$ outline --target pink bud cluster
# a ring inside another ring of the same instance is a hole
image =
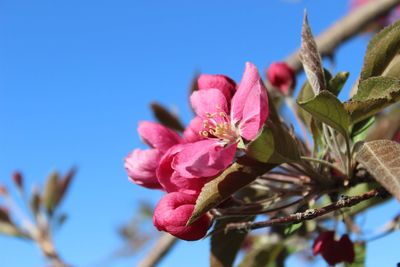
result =
[[[125,160],[125,167],[132,182],[151,189],[160,189],[166,192],[159,202],[154,211],[153,222],[158,230],[165,231],[179,238],[186,240],[196,240],[205,236],[212,221],[211,215],[206,214],[189,226],[186,225],[193,212],[197,198],[204,184],[216,177],[234,162],[238,153],[243,153],[243,146],[238,146],[253,140],[260,132],[268,116],[268,98],[266,89],[256,67],[251,63],[247,63],[241,82],[237,85],[233,80],[223,75],[201,75],[198,80],[198,90],[192,93],[190,100],[196,115],[181,135],[160,124],[151,122],[140,122],[138,131],[144,142],[150,146],[148,150],[134,149]]]

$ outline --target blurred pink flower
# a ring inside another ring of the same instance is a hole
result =
[[[295,86],[295,74],[292,68],[285,62],[273,62],[269,67],[267,71],[267,77],[271,84],[275,87],[284,95],[289,95]]]
[[[196,197],[188,194],[177,192],[164,195],[156,206],[153,217],[153,223],[158,230],[167,232],[181,239],[192,241],[203,238],[211,225],[211,217],[207,214],[204,215],[191,225],[187,226],[185,225],[192,214],[196,200]]]
[[[313,247],[313,255],[321,254],[321,255],[329,265],[334,265],[342,262],[353,263],[355,257],[354,244],[349,238],[347,234],[343,235],[337,242],[334,238],[335,232],[333,231],[326,231],[321,233],[314,242]]]
[[[156,170],[162,157],[166,151],[173,146],[184,142],[184,140],[174,131],[160,124],[151,122],[144,121],[139,123],[138,131],[141,138],[153,149],[144,150],[136,149],[127,156],[125,160],[125,167],[131,181],[141,186],[153,189],[162,189],[162,187],[158,181],[156,174]]]

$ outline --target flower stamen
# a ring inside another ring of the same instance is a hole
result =
[[[210,113],[206,113],[207,119],[203,121],[203,130],[199,132],[202,137],[211,138],[217,138],[227,142],[235,141],[240,137],[235,127],[231,123],[230,118],[225,112],[221,111],[221,112]]]

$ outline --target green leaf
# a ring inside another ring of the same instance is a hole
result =
[[[400,20],[382,30],[372,38],[369,44],[365,55],[363,68],[360,77],[360,82],[368,78],[375,76],[380,76],[386,73],[387,75],[390,71],[390,68],[395,69],[397,65],[392,63],[396,57],[400,50]]]
[[[189,225],[211,209],[215,207],[236,192],[253,181],[260,175],[275,167],[277,165],[266,165],[268,164],[249,166],[238,163],[234,163],[229,167],[220,175],[204,185],[197,199],[195,207],[191,217],[188,221],[187,225]]]
[[[366,142],[356,148],[355,159],[362,164],[373,177],[388,191],[400,201],[400,144],[396,142],[388,140],[375,140],[377,141]]]
[[[286,255],[285,245],[283,243],[273,244],[262,241],[260,242],[257,242],[249,253],[244,257],[242,261],[239,265],[239,267],[258,267],[262,266],[269,267],[277,267],[282,266],[284,260]]]
[[[297,97],[297,102],[305,102],[313,98],[315,95],[311,86],[307,79],[303,85]],[[312,117],[309,113],[304,110],[300,108],[297,112],[300,118],[310,131]],[[332,76],[330,72],[328,70],[324,69],[324,74],[325,80],[328,85],[328,90],[332,92],[333,94],[333,92],[338,89],[334,89],[334,88],[338,82],[339,81],[335,81],[333,85],[329,85],[329,83],[331,83]],[[339,79],[335,77],[334,79]]]
[[[7,222],[0,221],[0,234],[9,236],[25,238],[28,237],[18,229],[14,224]]]
[[[77,168],[71,168],[58,182],[58,191],[59,191],[57,196],[56,203],[57,206],[61,203],[65,196],[68,191],[72,181],[75,176],[77,170],[75,169]]]
[[[306,81],[300,90],[300,91],[297,98],[297,102],[304,102],[310,99],[311,99],[315,96],[313,91],[312,90],[311,86],[308,81]],[[307,128],[310,129],[311,122],[312,118],[311,114],[306,111],[303,109],[298,107],[297,109],[297,113],[300,119]]]
[[[52,172],[48,177],[42,199],[47,212],[50,216],[52,215],[57,205],[57,201],[59,197],[59,185],[58,187],[59,174],[56,172]]]
[[[301,228],[303,226],[303,222],[300,223],[292,224],[286,227],[284,231],[285,236],[287,236],[291,235]]]
[[[345,267],[363,267],[365,266],[366,250],[366,244],[364,243],[358,242],[354,244],[355,255],[355,259],[353,263],[345,263]]]
[[[34,191],[31,196],[30,201],[30,208],[34,216],[38,216],[37,215],[39,212],[41,205],[41,201],[40,194],[36,191]]]
[[[312,118],[310,125],[310,128],[313,139],[314,145],[314,154],[318,156],[318,158],[324,156],[322,155],[324,152],[323,148],[325,145],[325,141],[323,137],[322,130],[322,124],[314,119]]]
[[[355,124],[352,129],[351,136],[352,139],[354,143],[358,142],[359,141],[364,141],[366,137],[368,132],[367,130],[373,125],[375,121],[375,117],[373,116],[366,119]]]
[[[343,105],[333,94],[328,91],[323,91],[311,99],[303,102],[299,101],[298,100],[298,104],[305,110],[310,113],[313,117],[322,122],[332,127],[345,136],[349,135],[348,134],[348,130],[350,125],[350,117]]]
[[[322,91],[326,89],[326,85],[325,80],[320,54],[318,50],[317,45],[312,34],[311,29],[308,22],[307,14],[305,11],[304,17],[301,35],[301,40],[300,57],[305,73],[314,93],[317,94]]]
[[[328,89],[333,95],[338,96],[345,84],[349,76],[349,72],[338,72],[335,77],[329,80],[328,85]]]
[[[226,233],[225,231],[218,231],[213,234],[211,238],[211,244],[210,267],[219,267],[232,266],[237,254],[242,246],[244,240],[247,235],[247,233],[231,231]],[[239,220],[236,218],[230,218],[226,219],[222,219],[217,221],[213,229],[224,229],[226,225],[230,223],[236,222]]]
[[[290,134],[289,132],[271,122],[267,122],[262,131],[259,135],[255,140],[248,144],[246,151],[247,155],[261,162],[268,163],[277,163],[277,164],[296,161],[300,159],[299,153],[296,142]]]
[[[352,122],[355,123],[359,122],[369,117],[374,115],[383,109],[396,102],[400,100],[400,80],[392,78],[384,77],[373,77],[361,82],[360,82],[358,91],[356,95],[354,95],[352,99],[344,104],[346,110],[350,113]]]

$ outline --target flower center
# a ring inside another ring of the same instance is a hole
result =
[[[207,118],[204,122],[202,131],[200,131],[200,135],[207,138],[217,138],[229,142],[235,141],[240,137],[235,127],[231,124],[229,116],[224,112],[219,112],[215,113],[206,113]]]

